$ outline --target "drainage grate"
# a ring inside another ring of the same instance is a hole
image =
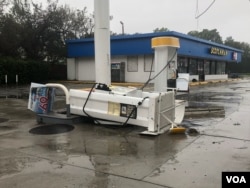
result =
[[[51,124],[49,125],[43,125],[38,127],[32,128],[29,132],[33,134],[40,135],[45,135],[58,134],[72,131],[74,128],[74,126],[67,124]]]

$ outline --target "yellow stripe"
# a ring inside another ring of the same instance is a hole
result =
[[[152,48],[161,47],[167,47],[167,46],[179,48],[180,47],[179,40],[178,38],[172,37],[155,37],[157,38],[152,38],[151,40],[151,44]]]

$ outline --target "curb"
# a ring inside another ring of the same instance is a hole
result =
[[[220,80],[213,80],[209,81],[197,82],[191,82],[190,81],[189,86],[197,86],[209,84],[223,83],[226,82],[238,81],[242,79],[236,78],[238,79],[234,79]]]

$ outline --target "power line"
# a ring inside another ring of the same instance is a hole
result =
[[[199,14],[199,10],[198,1],[200,0],[197,0],[196,7],[196,14],[195,19],[197,19],[207,12],[212,6],[215,2],[217,0],[213,0],[213,1],[203,12]]]
[[[199,15],[199,0],[197,0],[196,3],[196,12],[195,16]],[[195,19],[197,20],[197,27],[196,29],[198,32],[199,28],[199,19]]]

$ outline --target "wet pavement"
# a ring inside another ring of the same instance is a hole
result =
[[[176,97],[187,100],[187,111],[182,125],[188,129],[187,134],[177,135],[166,133],[155,137],[138,134],[145,129],[135,126],[117,127],[96,125],[88,121],[72,125],[37,125],[35,114],[27,109],[27,102],[28,86],[6,88],[2,86],[0,93],[0,188],[25,188],[29,187],[40,188],[117,188],[121,187],[128,188],[160,188],[164,187],[179,188],[211,188],[221,187],[221,171],[250,171],[250,79],[244,79],[235,81],[194,86],[190,90],[190,94],[184,93]],[[64,104],[64,96],[58,90],[54,108],[62,108]],[[66,87],[73,88],[89,87],[89,85],[66,83]]]

